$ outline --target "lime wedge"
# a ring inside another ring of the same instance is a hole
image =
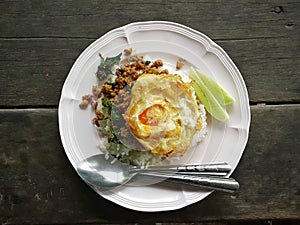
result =
[[[193,68],[191,68],[191,70],[194,74],[195,77],[199,76],[198,77],[201,79],[204,84],[210,91],[221,105],[227,105],[231,104],[236,100],[228,93],[217,83],[209,77],[202,73],[198,70]]]
[[[225,121],[229,119],[229,115],[226,111],[225,106],[227,104],[233,103],[234,99],[214,81],[193,68],[192,68],[189,74],[190,78],[194,81],[192,81],[192,85],[198,98],[202,103],[205,107],[208,112],[215,118],[221,121]]]

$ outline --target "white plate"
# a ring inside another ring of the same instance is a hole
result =
[[[89,156],[100,153],[97,146],[101,144],[91,121],[93,114],[92,109],[80,110],[78,106],[81,100],[82,95],[91,93],[91,87],[97,83],[95,73],[100,62],[99,53],[106,57],[116,56],[126,48],[131,47],[138,53],[154,58],[160,58],[170,66],[174,66],[178,58],[184,58],[187,63],[184,68],[192,65],[221,84],[237,101],[227,110],[231,118],[225,123],[221,122],[208,117],[208,134],[204,141],[199,145],[189,161],[191,163],[227,162],[235,169],[241,157],[247,142],[250,123],[250,110],[247,90],[243,79],[239,71],[225,51],[205,35],[188,27],[176,23],[160,21],[150,21],[133,23],[113,30],[102,36],[83,51],[74,64],[64,84],[59,105],[59,126],[62,142],[66,153],[74,168],[79,161]],[[162,181],[162,183],[144,186],[125,186],[118,189],[105,192],[95,190],[103,197],[124,207],[135,210],[152,212],[178,209],[199,201],[207,196],[212,192],[190,187],[168,184]]]

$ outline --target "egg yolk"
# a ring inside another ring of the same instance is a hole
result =
[[[146,125],[153,126],[157,126],[162,123],[165,123],[167,119],[168,115],[168,113],[164,107],[159,104],[155,104],[147,108],[141,113],[138,116],[139,121],[143,124]]]

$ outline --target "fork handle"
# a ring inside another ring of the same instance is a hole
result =
[[[231,178],[212,177],[206,176],[199,176],[183,175],[179,174],[151,173],[141,173],[144,175],[161,178],[165,178],[167,180],[166,181],[179,184],[189,185],[193,186],[207,189],[211,190],[215,190],[227,192],[232,193],[238,190],[239,188],[239,184],[235,179]]]
[[[201,164],[188,165],[180,166],[155,166],[141,167],[135,166],[130,169],[134,172],[140,173],[149,172],[171,172],[192,173],[199,173],[203,172],[204,173],[208,172],[215,173],[227,173],[231,171],[231,166],[227,163],[223,162],[225,163],[221,163]]]

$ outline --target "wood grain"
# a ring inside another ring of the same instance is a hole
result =
[[[92,42],[97,38],[112,29],[135,21],[156,20],[169,20],[187,25],[206,34],[224,48],[237,65],[245,79],[250,94],[250,102],[254,104],[262,102],[276,103],[298,103],[300,94],[299,85],[300,62],[299,49],[299,18],[297,13],[300,8],[298,1],[286,1],[280,5],[275,1],[232,2],[208,1],[162,1],[156,0],[148,2],[126,1],[110,1],[110,4],[105,4],[106,1],[41,1],[27,0],[19,1],[5,0],[0,2],[0,88],[0,107],[4,108],[17,107],[57,107],[61,89],[64,81],[72,65],[81,52]]]
[[[88,39],[56,39],[42,38],[40,39],[6,39],[1,41],[0,56],[0,83],[1,87],[0,98],[0,106],[5,107],[28,106],[57,106],[60,96],[61,89],[71,67],[81,52],[85,48],[94,40]],[[294,103],[300,101],[300,68],[299,43],[296,39],[286,38],[276,38],[272,39],[261,39],[233,41],[229,40],[218,41],[217,43],[224,48],[240,70],[248,88],[251,103],[264,102],[277,102]],[[94,74],[87,74],[87,76],[94,76]]]
[[[1,151],[0,158],[0,190],[0,221],[10,223],[117,223],[122,222],[133,223],[142,221],[146,223],[163,222],[190,222],[251,220],[286,219],[299,219],[300,201],[299,177],[300,167],[298,150],[300,146],[299,138],[300,114],[300,108],[297,104],[287,106],[251,106],[252,120],[249,142],[239,165],[233,175],[241,184],[241,188],[236,194],[214,193],[203,201],[179,210],[159,213],[147,213],[132,211],[116,205],[100,197],[81,181],[69,162],[60,143],[57,121],[57,109],[7,110],[0,110]]]
[[[197,1],[172,0],[168,1],[157,0],[145,1],[123,0],[125,1],[113,0],[108,4],[106,0],[94,0],[62,1],[58,0],[50,1],[26,0],[18,1],[2,0],[0,4],[0,16],[1,32],[0,37],[74,37],[97,38],[112,29],[135,21],[160,20],[164,20],[178,22],[184,24],[208,34],[214,39],[241,39],[275,37],[296,37],[299,23],[298,11],[300,6],[299,1],[295,0],[284,1],[278,4],[278,1],[240,1],[229,2],[216,0],[210,1],[203,0]],[[280,5],[281,11],[275,10]]]

